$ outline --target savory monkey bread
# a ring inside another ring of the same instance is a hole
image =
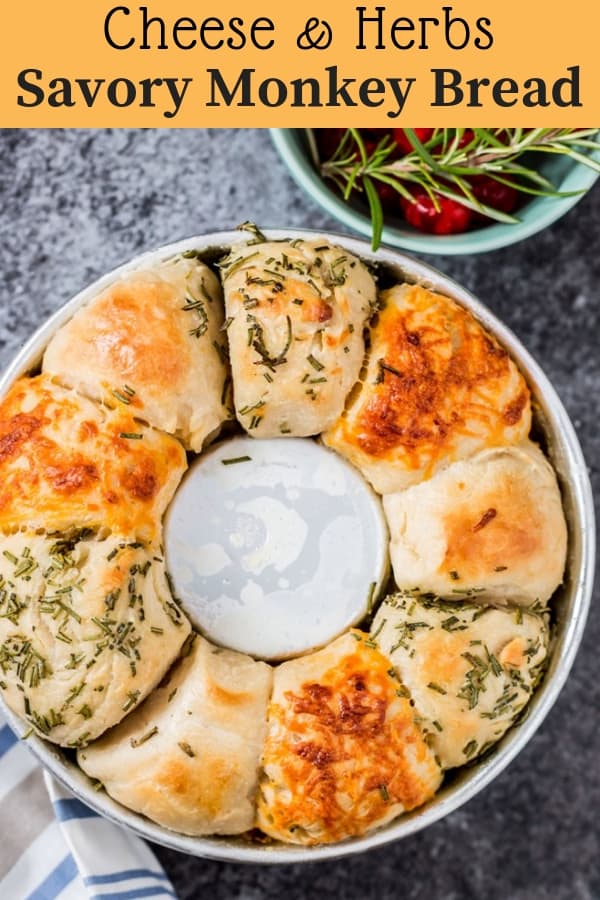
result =
[[[307,845],[334,842],[366,833],[427,802],[439,788],[446,770],[472,762],[492,747],[522,713],[543,674],[549,646],[549,604],[564,575],[567,535],[559,487],[551,464],[532,437],[529,388],[513,360],[467,309],[420,284],[379,284],[378,274],[350,252],[323,239],[270,241],[259,233],[210,264],[193,250],[125,273],[76,312],[51,338],[38,371],[15,382],[0,403],[0,687],[6,704],[44,739],[76,752],[79,766],[121,804],[174,831],[190,835],[232,835],[259,830],[271,839]],[[165,561],[163,518],[191,459],[214,440],[245,432],[255,440],[292,437],[321,442],[357,468],[379,498],[389,533],[390,577],[363,619],[325,645],[289,659],[263,661],[205,639],[173,592]]]

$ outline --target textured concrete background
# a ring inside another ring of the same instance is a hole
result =
[[[250,217],[264,226],[305,226],[341,230],[295,187],[275,153],[266,131],[192,131],[0,132],[0,367],[5,365],[25,338],[54,310],[95,277],[142,250],[195,233],[231,227]],[[338,862],[270,868],[213,863],[157,849],[181,897],[216,900],[347,900],[595,900],[600,897],[600,681],[597,662],[600,639],[599,591],[575,668],[557,703],[537,735],[503,775],[474,800],[446,820],[409,839],[374,852]],[[480,256],[428,259],[472,290],[511,326],[548,373],[575,423],[588,461],[597,498],[600,494],[600,185],[555,226],[519,245]]]

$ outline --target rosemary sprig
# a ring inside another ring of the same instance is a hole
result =
[[[531,163],[530,154],[556,154],[565,156],[600,173],[600,161],[591,154],[600,150],[597,129],[520,128],[472,129],[473,137],[464,141],[466,128],[437,128],[426,142],[421,142],[413,129],[404,129],[413,151],[398,159],[393,158],[395,144],[390,134],[386,135],[370,154],[359,129],[347,129],[331,159],[321,160],[313,133],[309,133],[308,144],[315,165],[323,178],[332,181],[347,201],[355,193],[363,196],[368,203],[372,224],[372,248],[376,250],[381,241],[384,219],[383,207],[376,187],[377,182],[390,186],[409,202],[415,202],[410,188],[417,187],[425,191],[439,211],[439,196],[446,197],[499,222],[510,223],[519,222],[517,218],[480,202],[474,195],[469,180],[474,176],[487,175],[504,184],[508,184],[520,192],[537,196],[562,197],[572,196],[581,192],[560,192]]]

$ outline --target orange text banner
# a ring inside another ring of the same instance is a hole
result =
[[[207,0],[149,0],[144,4],[98,0],[23,0],[3,5],[0,95],[0,125],[7,127],[239,127],[444,125],[585,127],[600,122],[600,66],[595,45],[600,27],[600,5],[574,0],[566,7],[519,0],[460,0],[454,3],[416,2],[342,3],[338,0],[285,4],[271,0]]]

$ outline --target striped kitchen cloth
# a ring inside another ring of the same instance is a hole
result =
[[[172,885],[155,856],[143,840],[101,817],[68,792],[43,770],[35,758],[13,733],[0,712],[0,900],[135,900],[145,898],[164,900],[177,897]]]

